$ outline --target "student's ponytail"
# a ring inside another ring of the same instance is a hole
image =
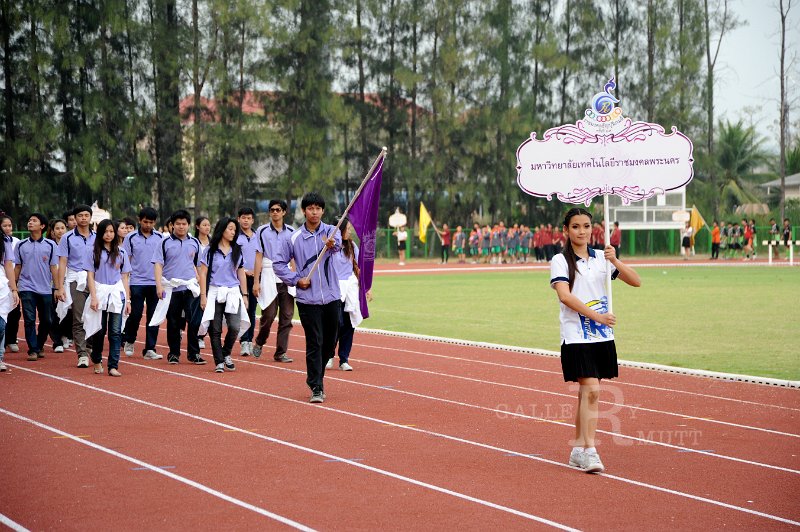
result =
[[[578,272],[577,265],[577,257],[574,252],[569,236],[568,228],[571,220],[574,216],[581,215],[587,216],[592,221],[592,216],[588,211],[582,208],[571,208],[566,214],[563,223],[563,229],[565,234],[567,235],[565,244],[562,253],[566,260],[568,268],[568,282],[570,293],[572,290],[576,274]]]

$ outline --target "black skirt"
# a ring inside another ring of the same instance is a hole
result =
[[[687,248],[691,247],[691,244],[690,237],[683,237],[682,240],[682,247]]]
[[[578,378],[591,378],[606,379],[618,377],[618,368],[615,342],[612,340],[604,342],[561,344],[561,360],[562,370],[565,382],[578,382]]]

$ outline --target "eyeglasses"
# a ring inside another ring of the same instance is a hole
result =
[[[283,210],[282,208],[278,207],[274,207],[269,209],[269,212],[282,212]]]

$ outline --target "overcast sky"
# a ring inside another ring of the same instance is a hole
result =
[[[718,61],[715,106],[718,118],[726,118],[736,122],[741,118],[746,125],[753,125],[760,136],[765,137],[764,147],[777,151],[780,86],[780,19],[777,6],[779,0],[732,0],[731,5],[740,19],[747,24],[729,33],[723,41]],[[787,95],[790,104],[789,119],[792,125],[800,124],[800,0],[794,0],[787,22],[787,84]],[[798,130],[792,129],[791,134],[796,137]]]

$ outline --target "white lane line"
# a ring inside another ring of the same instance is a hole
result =
[[[74,385],[109,395],[213,425],[238,432],[300,451],[330,459],[420,487],[474,503],[563,530],[575,531],[577,530],[557,522],[512,508],[421,481],[395,473],[338,456],[322,451],[257,433],[222,422],[214,420],[112,391],[100,388],[62,377],[15,365],[9,364],[20,370]],[[168,371],[120,360],[131,365],[179,376],[184,375]],[[148,466],[155,471],[168,476],[178,476],[168,471],[162,470],[154,466]],[[62,433],[66,436],[89,445],[95,446],[96,444]],[[294,400],[312,408],[317,408],[323,405],[314,405]],[[150,465],[136,460],[135,463],[145,466]],[[214,383],[214,381],[198,378],[198,380]],[[13,414],[0,408],[0,412]],[[238,388],[244,391],[253,392],[244,388]],[[107,450],[112,453],[116,451]]]
[[[317,405],[313,407],[359,419],[439,438],[493,451],[508,455],[518,456],[566,469],[574,469],[566,464],[541,457],[537,455],[524,453],[462,438],[424,429],[411,425],[400,424],[386,420],[322,405]],[[788,519],[704,497],[627,478],[603,473],[603,477],[644,488],[685,498],[786,523],[800,526],[800,522],[796,522]],[[240,386],[136,363],[126,362],[127,364],[177,377],[185,378],[257,395],[297,404],[306,407],[311,406],[307,402]],[[41,375],[65,381],[72,382],[65,378],[42,373]],[[262,363],[243,361],[257,366],[272,367]],[[304,373],[297,370],[292,370],[285,368],[273,368],[296,373]],[[366,385],[370,387],[381,388],[373,385]],[[344,382],[351,382],[340,379],[335,379]]]
[[[524,371],[551,374],[561,376],[562,372],[488,361],[474,358],[467,358],[406,349],[397,347],[391,347],[358,343],[353,343],[354,346],[367,348],[371,350],[377,349],[451,360],[474,364],[480,364]],[[800,408],[796,408],[773,404],[759,402],[684,390],[634,383],[627,381],[614,381],[614,384],[621,386],[628,386],[667,392],[678,393],[719,400],[799,412]],[[552,359],[555,355],[538,355],[534,353],[513,353],[518,354],[524,354],[530,356],[545,356]],[[368,329],[359,329],[360,333],[374,334]],[[297,334],[290,335],[304,341],[304,336]],[[459,344],[460,347],[472,347],[463,345]]]
[[[6,516],[0,513],[0,524],[4,525],[9,528],[15,532],[29,532],[29,530],[18,523],[12,520]]]
[[[45,424],[0,407],[0,412],[15,419],[26,422],[40,428],[57,434],[78,443],[108,454],[117,458],[124,460],[192,487],[208,494],[264,516],[296,529],[308,532],[313,532],[312,528],[267,510],[253,505],[202,484],[122,453]]]
[[[504,383],[433,371],[371,361],[359,357],[358,362],[396,369],[427,374],[460,380],[527,391],[568,398],[574,400],[576,396],[551,391]],[[728,422],[710,418],[698,417],[676,412],[659,410],[619,403],[600,401],[600,403],[635,410],[699,421],[724,425],[737,428],[757,431],[789,437],[800,438],[800,434],[789,433],[776,430]],[[611,387],[617,382],[610,382]]]

